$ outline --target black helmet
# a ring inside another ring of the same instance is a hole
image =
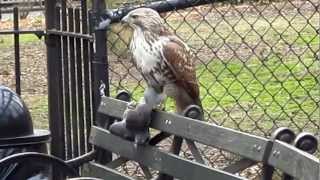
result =
[[[17,94],[10,89],[4,86],[0,86],[0,147],[9,146],[32,144],[36,143],[37,144],[46,141],[48,141],[49,137],[49,132],[42,130],[33,130],[33,125],[31,117],[28,109],[24,102],[20,98]]]
[[[23,136],[28,136],[33,134],[33,127],[30,114],[28,109],[24,103],[18,96],[18,95],[8,88],[3,86],[0,86],[0,130],[1,128],[0,134],[0,138],[13,138]]]
[[[17,153],[27,152],[29,151],[36,152],[47,153],[47,149],[46,144],[49,140],[50,136],[49,132],[45,130],[34,130],[32,120],[29,111],[27,107],[17,94],[10,89],[4,86],[0,86],[0,159],[4,158]],[[43,165],[42,162],[32,162],[32,160],[26,160],[25,162],[12,164],[10,166],[0,167],[0,179],[4,179],[8,180],[15,179],[27,179],[36,175],[44,174],[48,172],[48,167]]]

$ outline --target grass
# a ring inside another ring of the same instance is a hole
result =
[[[22,97],[24,101],[28,107],[32,117],[33,121],[34,128],[39,129],[46,129],[50,128],[48,126],[48,99],[47,95],[42,95],[44,94],[38,95],[33,95],[27,94],[29,95],[22,95]]]
[[[229,62],[224,62],[214,59],[207,65],[199,65],[197,69],[198,78],[201,89],[202,103],[208,113],[207,115],[217,123],[225,126],[243,130],[248,132],[252,131],[258,126],[262,129],[262,133],[269,132],[276,126],[292,126],[296,129],[315,132],[319,129],[319,112],[317,102],[320,96],[317,75],[318,64],[311,65],[310,69],[310,73],[306,72],[306,67],[299,65],[295,59],[282,62],[274,56],[264,62],[257,59],[252,59],[247,63],[244,64],[236,60],[232,60]],[[132,84],[127,84],[122,87],[133,91],[133,98],[137,100],[143,95],[143,88],[140,86],[136,87]],[[171,100],[167,102],[167,110],[173,110],[174,106]],[[315,60],[311,58],[303,60],[305,64],[311,64]],[[112,90],[112,95],[115,95],[116,90]],[[310,125],[309,121],[314,121]]]
[[[11,47],[14,45],[14,36],[12,35],[4,35],[0,36],[0,48],[4,48]],[[39,38],[36,36],[32,34],[23,34],[25,35],[20,35],[19,40],[20,43],[23,44],[27,43],[31,43],[39,41]]]

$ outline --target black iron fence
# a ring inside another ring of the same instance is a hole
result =
[[[49,100],[50,129],[53,133],[52,141],[52,150],[53,154],[64,159],[69,159],[80,156],[92,148],[88,145],[88,135],[92,117],[91,97],[91,60],[93,56],[93,38],[91,34],[89,26],[88,13],[86,6],[86,1],[82,1],[80,8],[74,8],[68,7],[65,1],[58,5],[53,1],[48,1],[46,10],[47,30],[47,37],[46,41],[47,45],[48,69],[48,85],[49,93],[48,102]]]
[[[44,0],[1,0],[0,3],[0,19],[2,18],[2,14],[10,14],[14,12],[14,8],[17,7],[20,9],[20,17],[24,18],[27,17],[30,12],[39,11],[43,11],[44,9]]]
[[[6,85],[9,86],[15,85],[15,90],[17,94],[21,95],[21,68],[20,63],[21,65],[20,58],[20,36],[22,35],[29,34],[33,34],[39,38],[40,40],[44,34],[44,30],[31,30],[21,29],[19,26],[19,21],[20,17],[19,16],[20,12],[18,7],[14,7],[13,10],[12,16],[13,22],[13,26],[12,24],[13,29],[9,30],[4,30],[0,29],[0,36],[13,35],[12,37],[13,39],[13,43],[14,59],[11,60],[14,61],[14,82],[7,83]]]

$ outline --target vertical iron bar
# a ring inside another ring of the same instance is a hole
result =
[[[100,119],[102,118],[97,112],[97,110],[101,100],[100,92],[99,88],[101,84],[105,84],[105,92],[106,96],[109,96],[109,81],[108,70],[107,47],[107,38],[106,34],[107,34],[106,30],[102,29],[98,30],[94,29],[95,37],[95,50],[94,59],[92,63],[92,68],[93,78],[92,76],[93,84],[92,88],[93,94],[94,119],[94,123],[98,125],[103,126],[106,128],[110,125],[108,124],[101,124]],[[106,5],[104,0],[93,0],[93,11],[95,20],[99,23],[101,15],[106,9]],[[98,154],[98,158],[100,161],[100,163],[106,163],[112,160],[112,153],[110,152],[101,150]]]
[[[93,79],[94,105],[94,109],[95,111],[94,116],[96,121],[97,121],[99,117],[97,117],[97,109],[100,103],[101,98],[100,96],[100,92],[99,87],[103,82],[106,86],[105,92],[108,97],[109,95],[108,70],[107,51],[107,47],[106,43],[107,41],[106,30],[94,30],[95,36],[95,52],[94,59],[92,63]],[[100,15],[105,9],[105,2],[100,0],[94,0],[93,6],[93,10],[95,15],[94,19],[100,19]]]
[[[183,140],[181,137],[175,136],[174,136],[172,144],[170,148],[170,151],[172,154],[179,155],[181,148]],[[157,179],[160,180],[173,180],[174,178],[175,177],[166,174],[160,173]]]
[[[89,42],[89,56],[90,60],[89,65],[90,72],[89,70],[90,75],[90,79],[89,80],[90,84],[87,86],[90,86],[90,105],[91,109],[90,114],[91,121],[90,124],[87,125],[88,138],[89,138],[91,125],[93,124],[94,118],[93,114],[95,109],[93,107],[93,92],[92,85],[93,79],[92,62],[94,58],[94,44],[93,42]],[[88,17],[89,23],[89,34],[93,35],[93,31],[92,29],[93,25],[92,18],[92,11],[89,11],[89,19]],[[89,142],[89,146],[88,150],[92,149],[92,147]]]
[[[63,49],[62,47],[63,61],[63,68],[64,98],[65,119],[65,125],[66,153],[66,159],[71,159],[72,157],[72,149],[71,134],[71,130],[70,103],[70,93],[69,82],[70,84],[69,77],[69,71],[68,44],[68,38],[65,36],[62,37],[62,41]],[[67,20],[66,5],[66,1],[62,1],[62,7],[61,11],[62,19],[62,29],[63,31],[67,31]]]
[[[90,65],[89,48],[89,42],[87,39],[83,39],[83,54],[84,82],[84,92],[85,112],[85,119],[84,117],[85,122],[85,126],[86,128],[82,131],[85,131],[85,138],[86,150],[89,151],[90,147],[88,139],[89,137],[89,129],[91,126],[91,113],[90,96],[91,98],[90,91],[90,73],[89,69]],[[81,0],[81,7],[82,27],[82,33],[84,34],[88,34],[88,24],[87,5],[87,1],[85,0]]]
[[[79,136],[79,148],[80,155],[84,154],[85,152],[85,143],[84,138],[85,140],[84,131],[84,119],[83,104],[84,106],[83,99],[83,83],[82,70],[83,66],[82,61],[82,53],[81,40],[80,38],[76,38],[75,44],[76,48],[76,61],[77,67],[76,65],[77,83],[77,96],[78,100],[77,102],[78,106],[77,110],[78,110]],[[81,33],[80,26],[81,28],[80,19],[80,9],[75,9],[75,15],[74,13],[75,19],[75,32],[77,33]]]
[[[78,147],[78,131],[77,112],[77,107],[76,80],[76,75],[75,71],[76,67],[75,56],[75,50],[74,46],[75,40],[73,37],[69,37],[69,46],[70,66],[70,89],[71,95],[70,93],[71,99],[71,115],[72,135],[72,142],[73,158],[79,156]],[[69,28],[69,32],[74,32],[74,17],[73,8],[68,8],[68,16]]]
[[[58,35],[50,35],[46,36],[47,57],[48,85],[48,99],[49,127],[51,132],[51,154],[55,156],[60,158],[65,159],[64,154],[65,146],[64,141],[63,108],[63,104],[61,82],[61,63],[60,58],[61,54],[60,43],[60,39]],[[54,29],[56,26],[56,9],[55,9],[57,1],[55,0],[45,0],[45,10],[46,26],[46,30]],[[62,179],[60,173],[53,167],[52,179]]]
[[[59,131],[61,131],[61,136],[59,136],[60,142],[61,143],[63,144],[63,148],[64,149],[60,150],[62,154],[62,159],[65,159],[65,143],[64,124],[64,117],[63,98],[63,84],[62,65],[62,56],[61,52],[62,48],[62,41],[61,36],[57,36],[58,44],[57,50],[58,58],[56,63],[57,67],[57,73],[58,83],[55,85],[59,85],[54,89],[56,90],[60,93],[58,94],[59,98],[59,105],[61,108],[61,125]],[[56,7],[55,9],[56,13],[55,14],[56,18],[55,29],[60,30],[61,28],[61,11],[60,7]],[[59,91],[58,89],[59,87]]]
[[[13,10],[14,14],[14,30],[16,31],[14,34],[14,42],[15,60],[15,73],[16,89],[16,93],[20,95],[21,95],[21,83],[20,78],[21,74],[20,63],[20,54],[19,37],[19,32],[18,34],[19,28],[19,14],[17,6],[16,8],[15,6]]]

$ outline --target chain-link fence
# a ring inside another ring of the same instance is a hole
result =
[[[320,96],[319,81],[319,2],[315,0],[297,0],[295,1],[283,1],[264,4],[259,2],[247,2],[239,4],[225,3],[213,3],[208,5],[171,12],[162,15],[166,22],[168,27],[191,47],[192,47],[196,55],[197,75],[201,90],[201,97],[208,119],[214,123],[243,131],[260,135],[268,136],[275,127],[287,126],[298,131],[309,131],[318,134],[320,129],[318,101]],[[115,24],[109,34],[110,84],[114,93],[121,89],[125,89],[132,93],[136,99],[141,96],[145,85],[140,75],[133,66],[127,47],[130,39],[130,30]],[[172,108],[170,101],[168,105]]]
[[[297,133],[307,131],[315,134],[319,138],[320,126],[319,102],[320,98],[319,79],[319,41],[320,15],[319,10],[320,2],[316,0],[280,0],[278,1],[227,1],[211,3],[201,6],[160,14],[165,20],[167,26],[193,49],[196,55],[197,75],[200,86],[201,99],[207,119],[211,122],[245,132],[268,137],[275,128],[283,126],[291,128]],[[139,99],[143,93],[145,84],[141,76],[134,66],[127,48],[131,35],[131,31],[115,23],[108,33],[110,87],[113,95],[120,90],[124,89],[132,93],[135,100]],[[209,151],[203,148],[202,153],[213,166],[219,166],[219,162],[225,166],[229,156],[223,152]],[[130,1],[121,3],[113,1],[108,1],[109,7],[122,8],[149,3],[144,1]],[[174,109],[173,103],[168,99],[166,103],[167,110]],[[231,159],[235,159],[231,154]]]

